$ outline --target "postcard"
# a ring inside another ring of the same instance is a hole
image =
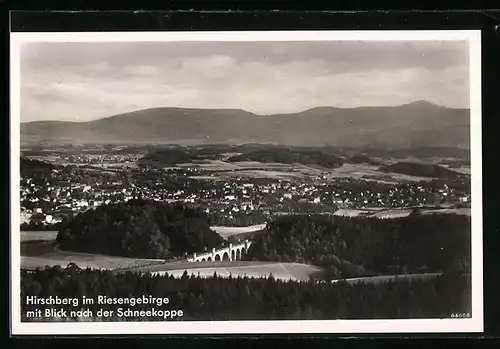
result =
[[[483,332],[481,108],[481,52],[479,31],[406,31],[272,31],[11,33],[11,332],[16,335],[120,334],[421,333]]]

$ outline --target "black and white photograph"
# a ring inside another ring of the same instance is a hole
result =
[[[14,334],[328,333],[475,332],[483,331],[480,34],[476,31],[405,31],[211,32],[11,33],[11,263],[12,325]]]

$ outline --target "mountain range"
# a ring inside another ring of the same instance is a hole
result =
[[[54,143],[131,143],[142,144],[146,143],[191,144],[225,143],[230,144],[255,143],[267,143],[304,146],[342,146],[349,147],[366,146],[387,148],[442,147],[469,147],[470,127],[470,114],[468,109],[456,109],[439,106],[425,101],[419,101],[403,105],[391,107],[362,107],[352,108],[318,107],[301,112],[285,114],[259,115],[240,109],[222,109],[160,108],[146,109],[86,122],[50,121],[34,121],[21,124],[21,144],[41,142]]]

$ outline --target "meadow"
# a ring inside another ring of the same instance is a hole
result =
[[[54,241],[57,237],[58,232],[56,231],[21,231],[20,234],[20,240],[22,244],[22,242],[33,241]]]
[[[149,268],[141,269],[149,271],[155,275],[163,275],[166,273],[175,277],[180,277],[186,272],[190,275],[205,277],[212,277],[215,273],[220,277],[240,277],[259,278],[272,276],[276,279],[287,281],[289,280],[298,281],[308,281],[312,276],[322,273],[322,268],[311,265],[296,263],[262,262],[258,263],[249,261],[235,261],[233,262],[219,262],[193,263],[178,265],[153,266]]]
[[[423,210],[419,213],[423,215],[434,214],[453,214],[466,215],[471,216],[471,208],[467,208],[465,207],[463,208],[447,208],[437,209]]]
[[[373,214],[371,217],[375,217],[383,219],[400,218],[409,216],[413,211],[413,209],[392,209],[388,210],[384,210]]]
[[[218,160],[204,160],[203,163],[178,164],[177,167],[186,168],[196,168],[201,176],[193,176],[193,178],[198,177],[214,180],[221,180],[236,177],[261,178],[272,178],[286,180],[297,178],[303,178],[313,176],[326,176],[327,179],[346,178],[353,178],[381,182],[391,184],[403,182],[407,182],[430,181],[432,178],[414,176],[395,173],[378,172],[380,165],[344,163],[341,167],[331,169],[316,165],[269,163],[254,162],[248,161],[231,163]],[[210,176],[206,176],[206,171],[212,172]]]
[[[212,226],[211,229],[215,231],[221,236],[224,238],[227,238],[233,235],[258,231],[263,230],[266,226],[266,224],[257,224],[259,225],[254,225],[245,227],[241,227],[221,226]]]
[[[114,256],[74,252],[72,251],[63,251],[58,248],[55,239],[57,232],[23,232],[20,237],[26,239],[21,241],[21,260],[20,258],[21,269],[26,269],[31,270],[48,266],[58,266],[65,267],[70,263],[74,263],[81,268],[90,268],[112,270],[117,269],[139,267],[154,264],[164,263],[165,261],[161,259],[148,259],[130,258]],[[37,240],[32,240],[36,237],[40,238]],[[25,236],[29,233],[31,236]],[[45,233],[49,234],[43,235]]]
[[[356,278],[342,279],[332,280],[331,283],[336,283],[344,281],[351,285],[359,283],[372,284],[376,285],[382,283],[393,281],[399,281],[403,280],[412,281],[416,281],[432,279],[442,275],[442,273],[422,273],[420,274],[384,275],[380,276],[362,277]]]

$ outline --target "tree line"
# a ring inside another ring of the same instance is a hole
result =
[[[21,223],[20,226],[20,231],[58,231],[59,227],[60,227],[60,223],[52,224],[45,224],[42,222],[31,220],[29,223],[25,222]]]
[[[343,162],[340,158],[332,154],[330,154],[317,150],[293,150],[285,148],[271,147],[267,149],[254,150],[238,155],[233,156],[228,159],[229,162],[254,161],[265,163],[277,163],[292,164],[296,163],[318,165],[330,168],[334,168],[342,166]]]
[[[163,309],[183,309],[184,316],[178,320],[232,320],[355,319],[450,318],[452,313],[471,313],[471,281],[468,275],[451,274],[425,280],[401,280],[375,284],[350,284],[346,283],[281,281],[273,277],[265,278],[223,278],[216,276],[209,278],[203,278],[185,273],[181,278],[127,272],[118,274],[111,271],[84,269],[71,265],[67,268],[55,267],[21,273],[21,306],[23,321],[32,321],[25,316],[26,311],[44,307],[26,304],[26,296],[46,297],[50,296],[95,298],[99,295],[105,295],[109,297],[139,297],[152,295],[154,297],[170,297],[170,304]],[[83,307],[95,311],[100,308],[115,310],[121,305],[100,305],[96,304],[74,307],[70,305],[62,306],[69,310],[78,310]],[[157,318],[124,318],[110,317],[106,321],[161,321]],[[133,310],[147,310],[151,305],[136,305]],[[104,321],[94,317],[94,321]]]

